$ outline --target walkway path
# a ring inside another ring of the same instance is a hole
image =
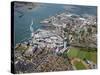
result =
[[[89,65],[87,64],[82,60],[78,58],[74,58],[71,60],[71,64],[75,67],[74,62],[76,61],[81,62],[82,62],[82,64],[87,68],[85,69],[89,69]],[[75,68],[75,69],[76,69],[77,68]]]

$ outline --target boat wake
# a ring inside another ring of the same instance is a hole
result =
[[[30,31],[33,32],[34,31],[32,26],[33,24],[33,19],[30,26]]]

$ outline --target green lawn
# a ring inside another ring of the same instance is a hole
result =
[[[82,62],[75,61],[74,63],[74,67],[75,66],[77,70],[86,69],[84,65],[83,66]]]
[[[75,48],[71,48],[69,52],[68,51],[68,56],[71,57],[77,57],[77,55],[79,51]]]
[[[69,52],[68,51],[68,56],[71,57],[75,57],[83,59],[85,58],[94,62],[95,63],[97,63],[97,52],[96,51],[92,51],[90,50],[89,52],[85,50],[82,50],[78,48],[71,48]]]

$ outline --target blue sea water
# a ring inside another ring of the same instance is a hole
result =
[[[42,24],[40,24],[40,20],[41,21],[44,19],[49,17],[50,16],[56,15],[57,13],[61,13],[65,11],[66,11],[77,14],[81,15],[83,14],[87,14],[96,15],[97,8],[94,6],[79,6],[71,5],[55,4],[48,4],[42,3],[44,4],[39,3],[41,4],[31,10],[27,9],[25,8],[27,7],[23,7],[15,8],[14,11],[14,26],[15,26],[14,28],[15,32],[14,30],[15,34],[15,44],[18,43],[20,43],[20,41],[26,38],[29,38],[31,34],[30,27],[31,22],[33,19],[33,29],[36,30],[37,30],[37,29],[42,27]]]

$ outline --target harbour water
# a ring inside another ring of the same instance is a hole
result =
[[[82,15],[87,14],[96,15],[96,10],[95,8],[97,7],[82,6],[67,5],[59,4],[48,4],[42,3],[44,4],[40,3],[41,4],[37,3],[39,4],[35,7],[31,9],[27,9],[26,6],[15,8],[14,9],[14,23],[15,29],[14,27],[15,31],[14,30],[15,34],[15,44],[18,43],[22,42],[20,41],[26,38],[29,38],[31,35],[30,27],[32,19],[33,20],[33,24],[32,26],[34,31],[38,29],[38,28],[42,28],[42,24],[40,24],[40,20],[41,21],[44,19],[48,18],[50,16],[57,15],[55,14],[61,13],[66,11],[68,12]]]

